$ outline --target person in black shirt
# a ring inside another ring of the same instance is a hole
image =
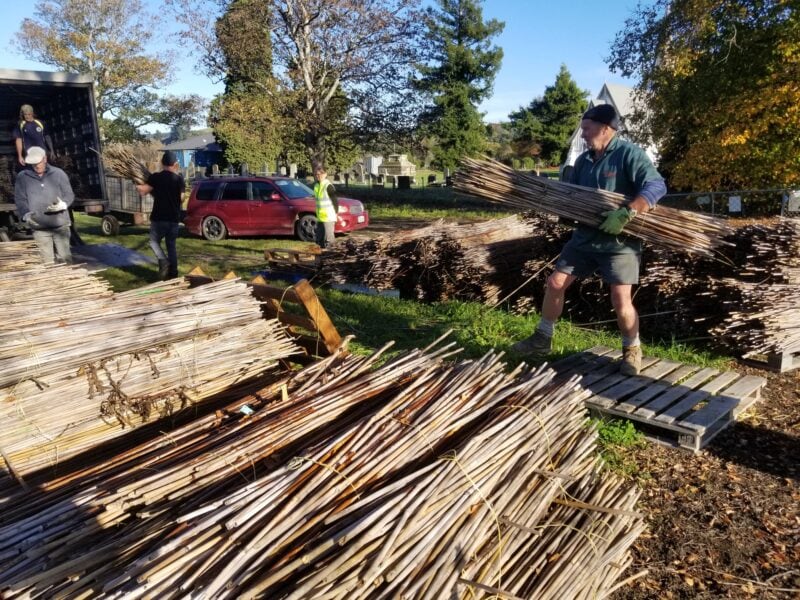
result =
[[[179,167],[176,155],[170,151],[166,151],[162,158],[163,170],[150,175],[146,183],[135,186],[141,196],[151,193],[154,199],[150,220],[149,243],[158,260],[159,268],[159,275],[162,280],[177,277],[178,275],[177,239],[181,217],[182,198],[185,187],[183,176],[179,173]],[[166,239],[166,255],[161,246],[161,239]]]
[[[39,147],[47,150],[48,159],[52,160],[54,156],[52,141],[49,135],[47,135],[44,124],[41,120],[37,119],[32,106],[28,104],[25,104],[20,107],[19,121],[13,132],[18,162],[23,168],[26,164],[25,157],[29,149],[33,147]]]

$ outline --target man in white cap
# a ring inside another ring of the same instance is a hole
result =
[[[60,169],[48,164],[45,150],[37,145],[28,149],[24,160],[29,167],[17,174],[15,186],[15,200],[17,215],[31,228],[43,262],[49,263],[58,262],[71,263],[70,238],[70,226],[71,222],[68,210],[74,200],[74,194],[67,175]]]

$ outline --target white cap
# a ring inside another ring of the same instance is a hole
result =
[[[38,146],[34,146],[29,148],[25,157],[25,163],[32,165],[36,165],[43,161],[46,157],[46,153],[44,149]]]

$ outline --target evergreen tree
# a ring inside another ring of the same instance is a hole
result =
[[[424,19],[427,56],[425,64],[419,66],[419,76],[415,83],[416,87],[430,98],[430,104],[422,118],[423,129],[429,135],[435,136],[437,143],[433,150],[435,167],[454,168],[461,157],[478,154],[485,149],[487,131],[476,106],[491,94],[494,79],[500,67],[503,53],[501,48],[491,45],[491,39],[502,31],[505,24],[494,19],[484,23],[480,0],[437,0],[437,6],[427,8]]]
[[[216,138],[223,147],[226,161],[233,164],[247,163],[251,169],[258,169],[265,164],[273,167],[283,148],[282,133],[285,129],[278,100],[277,85],[272,73],[272,48],[270,36],[270,4],[259,0],[231,0],[223,14],[217,20],[214,28],[216,39],[215,51],[205,56],[204,61],[207,69],[219,74],[225,82],[225,91],[212,102],[209,120]]]
[[[543,97],[534,99],[529,106],[509,115],[515,142],[522,156],[538,156],[547,164],[560,164],[565,160],[569,141],[579,122],[582,114],[586,109],[588,104],[586,98],[590,92],[580,89],[572,78],[566,66],[562,65],[553,85],[546,87]]]

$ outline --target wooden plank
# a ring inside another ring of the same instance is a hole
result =
[[[307,280],[302,280],[293,286],[301,304],[304,306],[308,314],[315,324],[317,329],[320,333],[329,352],[332,353],[338,348],[341,343],[341,338],[337,330],[330,319],[314,290]]]
[[[742,399],[725,396],[716,396],[714,402],[708,404],[690,415],[681,421],[681,425],[691,428],[701,433],[706,431],[713,427],[719,420],[724,419],[728,421],[733,420],[733,411]]]
[[[612,352],[612,348],[604,346],[597,346],[569,356],[551,364],[550,367],[558,374],[560,378],[567,378],[582,371],[575,370],[581,365],[585,365],[610,352]]]
[[[656,421],[672,423],[677,420],[683,415],[690,411],[701,402],[711,397],[711,402],[715,401],[713,395],[721,389],[740,377],[736,372],[724,372],[706,384],[698,391],[692,392],[658,416],[654,417]]]
[[[586,385],[580,384],[585,388],[597,395],[608,389],[616,386],[621,383],[632,378],[619,372],[619,363],[615,361],[614,366],[615,368],[613,372],[607,376]],[[658,362],[658,358],[648,357],[643,357],[642,363],[644,369]],[[591,401],[597,403],[594,398],[590,398],[587,402]]]
[[[267,300],[271,299],[280,302],[287,302],[302,303],[298,295],[293,288],[278,288],[273,286],[256,284],[252,284],[251,287],[254,297],[260,300]]]
[[[664,375],[664,377],[658,380],[639,392],[631,398],[619,404],[616,408],[626,413],[633,413],[638,407],[643,405],[672,386],[676,382],[698,370],[699,367],[687,365],[683,365],[678,368]]]
[[[677,368],[681,364],[673,361],[660,360],[648,367],[645,367],[638,376],[626,378],[621,382],[605,390],[600,394],[591,398],[586,402],[590,402],[602,408],[609,407],[626,397],[653,383],[656,380]]]
[[[760,389],[766,385],[766,379],[758,376],[745,376],[728,388],[724,390],[724,395],[739,398],[745,398],[750,396],[755,393],[758,399],[760,396]]]
[[[288,312],[284,310],[276,310],[274,307],[265,305],[263,309],[264,314],[269,318],[273,318],[277,319],[284,324],[303,328],[311,332],[316,331],[316,324],[308,317]]]
[[[638,408],[636,413],[643,418],[651,418],[663,411],[678,400],[720,372],[718,370],[710,368],[704,368],[686,380],[669,388],[646,404]]]

